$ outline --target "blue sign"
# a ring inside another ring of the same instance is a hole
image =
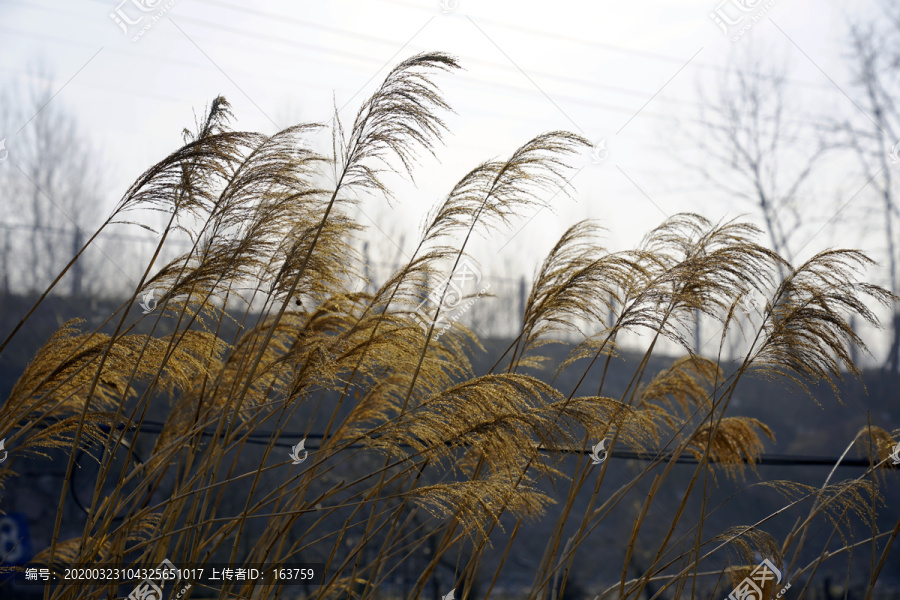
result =
[[[29,561],[32,557],[32,549],[27,520],[22,513],[10,513],[0,516],[0,565],[20,565]]]

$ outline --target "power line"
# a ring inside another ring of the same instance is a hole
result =
[[[545,30],[540,30],[510,23],[506,21],[499,21],[480,16],[478,21],[509,30],[518,31],[536,37],[550,39],[594,47],[612,52],[680,65],[684,63],[684,59],[674,56],[578,38]],[[319,23],[313,23],[293,16],[253,9],[219,0],[199,0],[201,3],[223,7],[231,10],[268,18],[280,22],[290,22],[315,30],[324,30],[355,39],[362,38],[373,42],[392,46],[396,45],[395,41],[359,32]],[[792,85],[835,91],[832,85],[789,79],[783,81]],[[419,10],[427,10],[423,6],[399,0],[382,0],[382,2]],[[693,66],[724,72],[735,71],[723,66],[700,62],[694,62]],[[528,71],[535,73],[561,79],[570,79],[592,87],[599,84],[546,72]],[[626,90],[626,92],[646,96],[646,92]],[[106,0],[93,0],[100,3]],[[468,60],[479,60],[469,57]],[[486,65],[491,63],[482,60]]]
[[[847,467],[869,467],[873,465],[868,459],[813,455],[765,454],[754,460],[743,459],[744,464],[754,464],[772,466],[833,466],[837,464]],[[268,445],[291,448],[297,444],[291,442],[269,441],[275,436],[279,438],[285,437],[293,439],[323,440],[325,435],[318,433],[304,433],[287,431],[277,432],[250,432],[246,434],[247,443],[258,445]],[[674,456],[674,452],[663,453],[641,452],[618,450],[607,454],[613,458],[650,462],[655,461],[670,462]],[[542,452],[554,454],[590,455],[592,451],[573,448],[538,448]],[[155,421],[143,421],[140,433],[162,433],[166,423]],[[683,455],[674,460],[680,464],[699,464],[701,460],[689,455]],[[203,430],[197,433],[202,437],[224,437],[226,433]],[[367,447],[362,444],[353,444],[344,449],[361,449]],[[110,433],[111,427],[101,423],[100,427],[106,434]],[[408,444],[398,444],[400,448],[409,449],[415,447]],[[304,446],[309,450],[318,450],[321,446]],[[707,462],[717,464],[716,459],[710,458]],[[120,424],[116,429],[123,430],[124,426]],[[134,430],[137,426],[130,426],[129,430]],[[371,439],[378,439],[378,435]]]
[[[301,45],[312,48],[317,52],[333,54],[332,49],[318,44],[301,43],[296,40],[259,33],[219,24],[213,24],[206,20],[182,16],[181,20],[204,28],[223,31],[267,41],[293,46]],[[650,92],[646,90],[636,90],[529,68],[527,73],[542,78],[547,78],[585,87],[606,89],[616,93],[633,96],[646,100]],[[593,101],[583,97],[554,93],[554,98],[588,106],[618,112],[633,114],[635,107],[626,107]],[[480,87],[487,84],[493,87],[499,87],[525,96],[533,89],[509,84],[502,84],[493,79],[487,80],[458,74],[456,78],[460,80],[468,79]],[[317,28],[316,24],[283,15],[279,15],[235,7],[221,1],[216,4],[282,21],[298,22],[309,28]],[[512,65],[491,61],[468,55],[460,55],[466,63],[480,64],[505,71],[517,71]],[[704,105],[699,102],[690,100],[674,99],[670,97],[668,102],[697,108]],[[358,60],[372,61],[368,56],[341,50],[337,53],[348,55]],[[800,118],[794,122],[808,124],[817,128],[821,127],[820,123]],[[351,38],[356,38],[355,32],[329,27]],[[394,46],[396,41],[376,38],[382,44]],[[670,116],[648,112],[643,114],[665,119]],[[503,26],[495,21],[479,19],[494,25]],[[687,119],[701,124],[700,119],[688,118]],[[100,3],[105,0],[93,0]],[[816,87],[826,87],[817,84]],[[206,0],[208,4],[213,0]],[[673,59],[677,62],[681,59]]]
[[[839,462],[842,467],[868,468],[873,466],[869,460],[837,457],[774,455],[765,455],[754,461],[744,460],[744,464],[776,466],[834,466]],[[607,452],[607,457],[629,460],[641,460],[647,462],[661,460],[666,463],[673,461],[674,453],[661,454],[627,451]],[[249,432],[245,443],[270,447],[294,448],[295,443],[270,440],[275,432]],[[76,484],[77,468],[70,477],[70,492],[77,507],[89,516],[89,509],[77,494]],[[157,421],[143,421],[141,433],[162,433],[165,424]],[[541,452],[549,453],[591,455],[587,450],[569,449],[548,449],[540,448]],[[121,443],[138,464],[145,463],[130,443]],[[698,464],[699,460],[691,456],[680,456],[674,461],[679,464]],[[302,434],[294,432],[279,432],[278,438],[285,436],[300,440]],[[218,433],[202,430],[201,437],[225,437],[225,432]],[[324,438],[324,434],[310,433],[301,438],[305,441],[309,439],[320,440]],[[36,476],[49,474],[64,477],[65,473],[35,471],[31,475]],[[345,450],[362,449],[368,447],[362,444],[353,444],[342,449]],[[110,435],[112,428],[105,424],[99,424],[99,429]],[[397,447],[405,449],[416,449],[411,444],[398,444]],[[306,450],[317,451],[321,446],[304,446]],[[75,462],[86,451],[81,448]],[[114,521],[124,520],[125,516],[113,517]],[[124,425],[119,423],[116,430],[123,431]],[[716,460],[709,458],[708,463],[716,464]],[[145,507],[150,500],[149,495],[145,502]],[[137,426],[131,426],[128,430],[134,430]],[[269,438],[270,442],[261,438]]]
[[[178,104],[184,104],[185,100],[165,95],[78,81],[77,85],[95,89]],[[488,82],[482,79],[464,76],[457,76],[457,80],[468,84],[468,87],[483,90],[484,83],[524,96],[528,96],[529,89],[509,84],[504,84],[494,81]],[[566,95],[555,95],[567,101],[621,113],[630,114],[634,112],[633,107],[619,106]],[[85,44],[57,37],[10,29],[0,26],[0,30],[22,37],[33,37],[37,39],[52,39],[61,43],[81,46]],[[467,114],[477,114],[518,122],[522,121],[507,111],[494,111],[479,107],[466,109]],[[266,75],[266,79],[282,81],[287,84],[299,86],[333,90],[331,86],[318,83]],[[152,60],[157,63],[164,63],[200,69],[204,68],[204,64],[165,57],[155,56]],[[0,67],[0,70],[8,72],[23,78],[30,78],[30,74],[8,67]],[[659,119],[669,119],[668,115],[645,111],[644,115]],[[125,50],[117,49],[112,51],[147,59],[145,55]],[[234,70],[237,74],[252,77],[260,77],[259,73],[249,73],[242,70]],[[194,19],[182,17],[183,21],[209,26],[208,24]],[[212,41],[208,38],[197,38],[203,42],[221,45],[221,41]],[[273,51],[262,49],[251,49],[256,52],[267,54]],[[698,119],[688,117],[687,119],[700,124]],[[251,34],[238,30],[233,30],[246,35]],[[323,48],[321,52],[329,52]]]
[[[361,38],[388,46],[395,46],[397,42],[393,40],[362,34],[332,26],[318,24],[285,15],[260,11],[215,0],[199,0],[203,3],[220,6],[233,10],[265,17],[280,22],[292,22],[311,29],[319,30],[323,29],[357,40]],[[605,89],[619,93],[646,99],[648,92],[643,90],[636,90],[608,84],[597,81],[591,81],[541,70],[529,69],[529,74],[545,78],[587,87]],[[467,63],[483,65],[506,71],[514,71],[508,63],[492,61],[469,55],[462,55],[461,58]],[[185,18],[199,25],[217,29],[221,27],[197,19]],[[678,103],[698,105],[698,103],[688,100],[670,100]],[[243,30],[235,30],[245,33]]]
[[[183,16],[179,19],[202,27],[295,47],[305,48],[314,52],[343,56],[368,63],[373,63],[372,56],[359,53],[246,30],[219,24],[212,24],[206,20]],[[634,90],[533,69],[529,69],[529,73],[544,78],[550,78],[581,86],[604,88],[622,94],[645,98],[649,92],[642,90]],[[595,108],[631,114],[635,108],[593,101],[582,97],[554,93],[554,98]],[[319,25],[288,16],[236,7],[222,2],[206,1],[211,4],[216,4],[238,11],[246,12],[272,19],[297,23],[307,27],[318,29]],[[459,80],[467,80],[481,88],[486,84],[526,96],[532,89],[473,77],[457,76]],[[41,39],[53,39],[65,43],[85,45],[79,42],[42,34],[36,34],[3,28],[13,34],[37,37]],[[507,65],[465,55],[465,60],[477,64],[482,64],[504,70],[511,70]],[[313,82],[299,81],[282,77],[266,76],[290,84],[331,89],[331,87]],[[165,57],[154,56],[153,61],[202,68],[201,64]],[[669,102],[698,108],[702,104],[695,101],[668,98]],[[353,38],[361,37],[354,32],[331,26],[327,28]],[[386,45],[395,45],[395,41],[368,35],[364,37]],[[818,129],[824,126],[814,121],[799,118],[796,122],[810,125]],[[670,119],[669,115],[644,111],[644,115],[659,119]],[[266,54],[271,53],[286,54],[268,49],[249,48],[249,50]],[[11,0],[12,2],[36,10],[48,8]],[[508,112],[486,111],[491,115],[510,119]],[[237,69],[237,74],[258,78],[258,73],[248,73]],[[204,42],[222,45],[221,41],[197,38]],[[145,57],[138,53],[117,49],[122,53]],[[702,124],[699,119],[688,116],[687,120]],[[505,26],[499,22],[481,19],[494,25]],[[107,6],[106,0],[94,0]],[[297,55],[287,54],[293,59]],[[645,54],[642,50],[635,53]],[[673,57],[664,57],[670,61]],[[84,16],[77,14],[83,20]]]
[[[531,99],[540,100],[532,95],[533,89],[457,74],[456,79],[468,88],[483,91],[485,84]],[[182,105],[186,100],[161,94],[114,87],[90,82],[78,81],[74,84],[84,87]],[[616,105],[563,94],[554,94],[554,98],[572,103],[630,115],[634,114],[634,107]],[[522,120],[509,111],[498,111],[487,109],[479,105],[465,108],[466,114],[479,114],[490,117],[519,123]],[[0,30],[6,31],[14,35],[44,39],[52,39],[61,43],[83,46],[88,45],[58,37],[10,29],[0,26]],[[332,87],[318,83],[268,75],[267,79],[276,80],[293,85],[331,90],[334,91]],[[153,56],[152,61],[199,69],[204,69],[204,64],[166,57]],[[827,131],[829,126],[810,120],[799,119],[788,122],[808,125],[819,131]],[[667,121],[672,120],[672,115],[646,110],[641,112],[641,116]],[[0,66],[0,70],[8,72],[22,78],[32,78],[27,72]],[[694,116],[684,116],[679,119],[703,126],[707,124],[704,120]],[[116,49],[111,51],[146,59],[146,55],[126,50]],[[811,143],[816,141],[796,136],[784,138],[788,142],[802,142]],[[184,21],[191,22],[216,29],[203,21],[182,17]],[[242,70],[233,70],[239,74],[252,77],[261,77],[258,73],[249,73]],[[221,41],[214,41],[207,38],[197,38],[203,42],[221,46]],[[266,54],[274,51],[265,49],[250,49],[256,52]],[[675,100],[676,103],[700,105],[689,101]],[[245,36],[250,34],[234,29]],[[634,95],[643,94],[634,91]],[[322,52],[329,52],[323,47]],[[288,55],[295,59],[296,55]]]
[[[609,44],[592,40],[587,40],[545,30],[540,30],[504,21],[499,21],[485,17],[479,16],[478,21],[497,27],[529,34],[528,35],[584,45],[623,54],[680,65],[684,64],[684,59],[670,55]],[[834,87],[825,84],[785,78],[784,81],[789,84],[834,92]],[[692,66],[723,72],[733,72],[735,69],[698,61],[692,62]],[[423,6],[400,0],[380,0],[383,2],[427,11]]]
[[[213,24],[208,21],[191,17],[182,16],[179,20],[203,28],[235,34],[270,42],[279,43],[295,47],[307,48],[319,53],[334,54],[374,63],[370,56],[345,50],[335,50],[324,46],[297,41],[292,39],[274,36],[220,24]],[[594,82],[588,82],[543,71],[529,70],[530,73],[543,77],[577,83],[578,85],[604,88],[620,93],[646,99],[649,92],[641,90],[635,90]],[[530,92],[530,88],[517,86],[510,84],[502,84],[495,80],[489,80],[457,74],[456,79],[467,80],[480,87],[487,84],[519,93]],[[594,107],[629,113],[634,113],[633,107],[616,106],[567,95],[554,94],[553,96]],[[468,56],[462,56],[463,60],[476,64],[483,64],[503,70],[509,70],[505,65]],[[683,104],[700,105],[693,102],[684,100],[669,100]],[[262,53],[268,50],[257,50]],[[222,44],[216,40],[215,44]],[[200,41],[212,41],[208,39]]]

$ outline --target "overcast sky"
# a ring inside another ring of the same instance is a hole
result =
[[[692,155],[682,131],[697,120],[698,86],[712,84],[723,69],[760,56],[790,65],[789,84],[797,104],[786,120],[807,123],[839,118],[862,123],[868,118],[848,98],[854,74],[847,66],[847,23],[873,9],[868,2],[770,1],[768,11],[736,42],[728,38],[710,18],[719,0],[617,2],[549,1],[381,0],[350,2],[199,0],[0,0],[0,85],[5,90],[28,84],[40,61],[53,73],[54,102],[67,107],[89,134],[107,175],[103,192],[107,211],[141,172],[181,144],[181,131],[219,93],[232,102],[236,129],[273,133],[301,121],[327,122],[335,103],[349,124],[360,102],[398,61],[421,51],[438,50],[457,55],[465,71],[440,75],[438,81],[457,114],[448,116],[450,132],[437,160],[425,156],[415,185],[402,186],[393,208],[380,200],[364,203],[358,217],[368,227],[373,249],[384,259],[411,251],[423,213],[471,168],[483,160],[506,156],[536,133],[567,128],[597,142],[605,138],[609,159],[597,164],[589,152],[572,160],[574,196],[549,199],[555,210],[525,215],[506,234],[474,245],[475,256],[499,272],[530,275],[557,237],[580,218],[596,218],[609,230],[606,242],[613,250],[631,246],[667,215],[691,209],[715,220],[753,211],[753,207],[725,197],[683,167],[684,158]],[[866,182],[835,171],[821,182],[828,192],[813,198],[802,257],[831,244],[866,245],[858,230],[836,230],[835,213]],[[1,134],[10,153],[15,153],[17,123]],[[134,35],[162,10],[164,14],[134,42]],[[117,14],[140,23],[120,26],[111,15]],[[145,13],[136,6],[142,2],[156,8]]]

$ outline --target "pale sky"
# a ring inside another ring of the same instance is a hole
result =
[[[301,121],[327,122],[336,103],[346,124],[351,123],[360,102],[398,61],[421,51],[440,50],[457,56],[465,71],[439,75],[437,80],[456,113],[447,117],[449,132],[436,160],[425,156],[416,177],[418,186],[402,185],[394,208],[379,200],[364,203],[359,218],[364,225],[378,224],[368,234],[372,247],[385,260],[412,249],[422,216],[463,174],[483,160],[506,156],[537,133],[568,128],[596,142],[606,137],[609,159],[595,164],[589,153],[573,159],[573,198],[553,198],[554,213],[526,214],[503,236],[477,242],[471,251],[490,270],[510,276],[530,275],[560,234],[579,219],[594,218],[609,230],[605,241],[613,251],[632,246],[665,216],[690,209],[715,220],[752,212],[754,207],[733,202],[684,169],[679,160],[690,156],[678,127],[690,127],[697,116],[697,84],[711,82],[722,69],[753,56],[774,57],[790,65],[789,85],[802,109],[786,116],[788,121],[819,122],[829,116],[862,123],[868,118],[847,98],[853,78],[845,60],[847,20],[865,16],[871,3],[777,0],[741,39],[733,43],[709,17],[719,0],[616,2],[557,0],[553,2],[438,0],[307,1],[165,0],[0,0],[0,87],[26,85],[38,60],[53,71],[54,103],[64,104],[88,132],[106,169],[106,213],[143,170],[181,145],[181,133],[216,95],[222,94],[233,104],[234,129],[272,133]],[[820,182],[829,192],[810,201],[808,242],[800,258],[837,242],[879,252],[870,239],[829,220],[865,181],[836,169]],[[133,18],[165,9],[165,14],[134,43],[130,38],[150,17],[128,28],[127,36],[109,15],[117,9]],[[8,131],[6,148],[15,153],[15,132]],[[156,8],[144,14],[136,6],[142,2]]]

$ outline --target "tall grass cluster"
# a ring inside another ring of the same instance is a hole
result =
[[[635,489],[645,490],[629,538],[620,540],[620,576],[593,594],[605,598],[685,598],[712,582],[727,590],[764,557],[780,568],[798,591],[829,558],[864,547],[871,592],[900,528],[877,530],[878,488],[897,435],[872,426],[853,441],[868,450],[872,465],[857,478],[811,487],[790,481],[761,481],[785,497],[781,511],[718,531],[706,526],[713,487],[748,476],[772,432],[765,423],[728,411],[739,381],[753,373],[804,389],[858,374],[850,349],[864,344],[848,323],[851,314],[877,325],[872,307],[893,301],[890,292],[860,280],[869,259],[854,250],[827,250],[796,267],[758,243],[759,229],[738,221],[714,223],[696,214],[678,214],[655,228],[634,250],[609,252],[598,243],[598,225],[585,220],[568,229],[537,268],[518,335],[488,372],[475,372],[471,359],[482,341],[460,321],[439,335],[442,301],[423,329],[417,310],[425,296],[451,294],[447,277],[463,265],[472,233],[508,234],[511,222],[566,186],[571,161],[590,146],[579,135],[555,130],[529,140],[506,159],[477,164],[429,214],[412,257],[374,292],[364,284],[364,261],[353,248],[360,226],[350,216],[361,194],[391,198],[385,174],[412,175],[421,153],[433,153],[446,129],[440,115],[449,109],[434,80],[459,67],[451,56],[433,52],[412,57],[394,68],[345,130],[337,115],[330,125],[301,124],[269,136],[231,130],[229,103],[217,97],[178,149],[140,175],[97,233],[151,208],[168,217],[157,248],[130,298],[93,331],[77,320],[64,324],[35,356],[0,409],[0,430],[11,458],[0,467],[0,493],[9,494],[22,464],[62,450],[67,459],[51,541],[35,559],[60,564],[204,565],[210,562],[288,564],[306,560],[325,563],[324,580],[318,587],[275,589],[233,580],[211,595],[197,584],[184,597],[384,599],[386,585],[417,562],[406,597],[431,596],[435,571],[455,565],[455,598],[495,597],[525,521],[545,518],[552,503],[560,507],[526,598],[561,599],[585,541]],[[652,538],[652,551],[637,575],[628,568],[663,484],[684,458],[696,461],[670,522]],[[733,328],[742,328],[751,347],[739,362],[693,354],[689,334],[698,313],[721,324],[721,343]],[[97,474],[80,535],[66,538],[63,515],[80,454],[96,460]],[[607,374],[618,368],[617,337],[639,331],[648,342],[624,392],[610,397]],[[577,370],[600,386],[566,393],[535,375],[536,369]],[[602,484],[621,449],[650,455],[620,488]],[[590,330],[563,363],[548,366],[541,352],[557,334]],[[814,527],[842,540],[812,562],[799,562],[800,552]],[[660,373],[647,372],[661,339],[677,342],[685,355]],[[53,598],[115,598],[116,585],[57,587]],[[169,264],[157,264],[159,252],[176,230],[189,234],[193,248]],[[309,149],[308,137],[329,126],[333,146],[327,157]],[[768,298],[757,320],[744,319],[739,308],[750,293]],[[305,428],[307,459],[294,466],[288,454],[298,428]],[[786,537],[766,533],[769,520],[786,513],[797,520]],[[590,449],[604,438],[612,459],[594,465]],[[33,308],[1,346],[27,327]],[[575,497],[588,498],[587,511],[574,512]],[[687,520],[687,506],[699,506],[699,520]],[[156,302],[145,315],[138,305],[149,297]],[[153,420],[165,421],[158,432],[145,426]]]

